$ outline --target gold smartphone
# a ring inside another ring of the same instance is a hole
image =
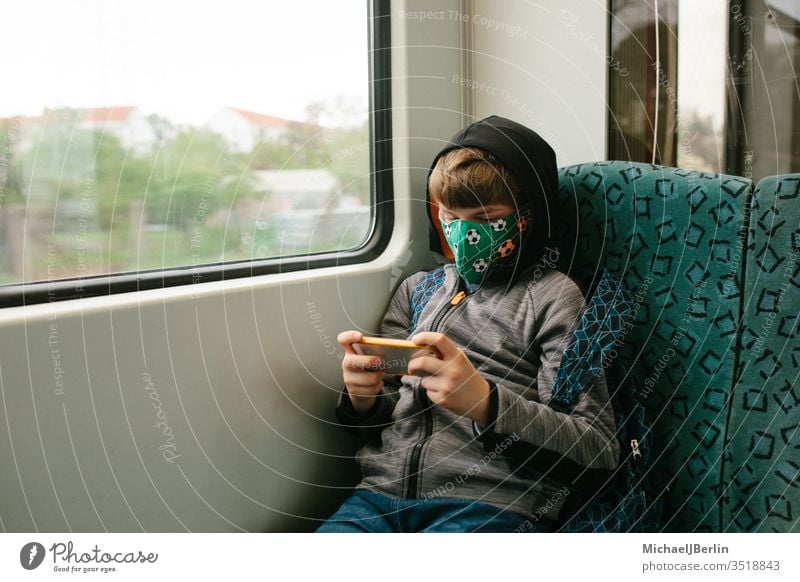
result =
[[[407,340],[376,337],[363,337],[360,342],[352,344],[356,353],[363,355],[379,356],[382,362],[371,369],[378,371],[383,371],[388,374],[409,375],[408,364],[411,359],[418,355],[429,355],[437,357],[436,347],[426,345],[419,345]],[[428,375],[423,371],[420,375]]]

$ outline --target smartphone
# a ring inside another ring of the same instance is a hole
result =
[[[388,374],[409,375],[408,364],[413,357],[420,355],[429,355],[437,357],[437,350],[432,346],[414,344],[412,341],[375,337],[363,337],[360,342],[352,344],[357,354],[379,356],[382,360],[380,364],[370,369],[381,370]],[[418,375],[428,375],[423,372]]]

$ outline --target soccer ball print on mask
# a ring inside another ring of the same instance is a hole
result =
[[[514,211],[507,216],[485,223],[480,223],[459,219],[446,223],[440,220],[445,237],[454,255],[456,269],[461,277],[470,285],[480,285],[493,266],[499,262],[513,260],[520,246],[520,234],[528,225],[527,212]]]

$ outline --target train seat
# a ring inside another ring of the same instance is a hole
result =
[[[563,213],[553,221],[562,267],[587,291],[606,267],[629,287],[635,298],[635,324],[619,349],[618,362],[654,417],[657,448],[654,452],[653,476],[666,490],[668,520],[664,531],[800,531],[800,388],[794,387],[800,366],[798,335],[800,272],[797,255],[800,239],[800,210],[797,206],[800,174],[763,178],[755,188],[748,178],[639,163],[612,161],[575,165],[559,169],[559,199]]]

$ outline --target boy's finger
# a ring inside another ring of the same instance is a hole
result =
[[[442,380],[436,376],[425,376],[421,382],[422,387],[428,392],[430,397],[432,394],[430,393],[437,393],[443,390]]]
[[[422,332],[412,336],[411,341],[417,344],[434,346],[437,349],[444,359],[452,358],[458,355],[459,349],[448,337],[443,334],[436,332]]]
[[[346,353],[351,354],[356,354],[355,350],[352,348],[352,344],[360,342],[363,338],[363,334],[357,331],[350,330],[344,331],[338,334],[337,338],[337,342],[342,346]]]
[[[415,357],[410,360],[408,366],[408,372],[412,375],[419,375],[419,372],[424,371],[431,375],[435,375],[441,371],[446,365],[446,363],[439,359],[431,356],[422,356],[418,357]]]
[[[383,378],[383,372],[375,372],[376,373],[345,374],[344,380],[346,385],[350,388],[372,390],[376,389]]]
[[[380,357],[367,355],[352,354],[347,356],[344,362],[345,367],[356,370],[373,369],[379,368],[383,361]]]

